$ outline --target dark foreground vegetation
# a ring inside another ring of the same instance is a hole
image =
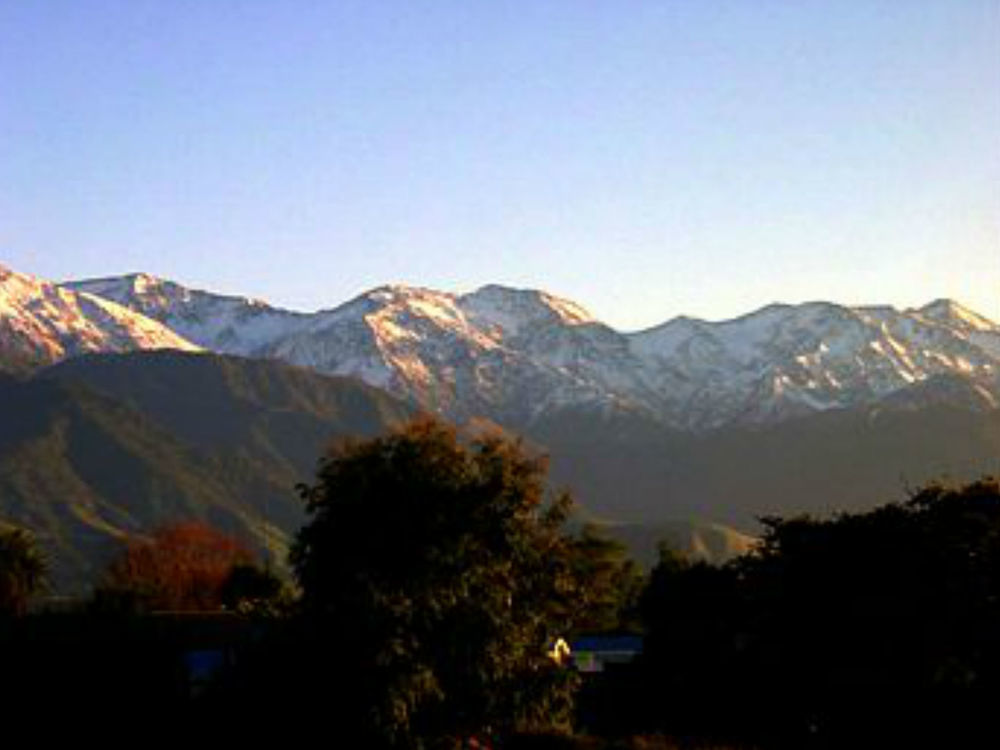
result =
[[[760,547],[722,567],[692,563],[664,548],[658,565],[644,577],[618,546],[591,530],[568,533],[569,498],[546,496],[545,464],[502,436],[467,442],[442,423],[423,419],[383,438],[339,445],[323,461],[314,485],[299,488],[310,516],[291,549],[294,585],[257,566],[242,544],[199,523],[170,526],[125,547],[87,602],[47,611],[27,607],[44,587],[45,563],[28,533],[0,530],[0,653],[4,707],[59,710],[68,707],[216,725],[236,737],[279,726],[290,733],[320,730],[342,747],[646,747],[920,747],[993,746],[1000,736],[991,719],[1000,689],[1000,483],[993,478],[955,487],[934,484],[915,491],[907,502],[827,519],[768,517]],[[642,636],[641,654],[593,673],[579,670],[553,647],[558,641],[610,633]]]

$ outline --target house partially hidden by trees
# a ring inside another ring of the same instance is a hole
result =
[[[570,663],[581,673],[598,673],[603,672],[612,665],[625,665],[633,663],[643,652],[643,638],[639,635],[612,635],[587,635],[574,639],[569,648]]]

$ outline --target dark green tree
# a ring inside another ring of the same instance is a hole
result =
[[[299,534],[290,556],[301,587],[304,618],[315,624],[329,651],[324,660],[318,647],[312,657],[335,671],[337,684],[344,687],[335,703],[365,736],[366,746],[419,747],[441,738],[566,726],[571,712],[574,674],[552,663],[545,652],[552,639],[572,631],[577,613],[571,603],[590,582],[581,580],[572,537],[561,529],[571,506],[568,496],[547,496],[545,460],[528,456],[521,444],[498,436],[466,441],[441,422],[424,417],[381,439],[340,444],[322,461],[316,485],[301,488],[312,518]]]
[[[225,609],[238,613],[259,616],[279,616],[291,607],[292,596],[280,578],[270,571],[248,563],[235,565],[221,586],[220,593],[221,603]]]
[[[788,746],[970,746],[961,736],[988,731],[994,745],[1000,736],[990,721],[993,701],[1000,690],[1000,482],[989,478],[963,485],[932,484],[914,492],[908,501],[826,518],[766,518],[760,548],[722,568],[686,564],[668,556],[653,572],[642,605],[648,629],[644,659],[648,722],[657,730]]]
[[[0,615],[20,615],[24,613],[31,598],[45,588],[48,569],[47,560],[38,546],[34,536],[26,530],[8,527],[0,527]]]
[[[641,630],[638,606],[645,582],[640,566],[627,556],[625,544],[609,537],[602,527],[588,523],[570,542],[570,555],[575,580],[582,583],[577,592],[568,602],[570,609],[566,619],[574,624],[574,635],[588,633],[631,632]]]

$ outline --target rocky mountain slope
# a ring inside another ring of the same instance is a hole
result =
[[[193,344],[163,324],[99,296],[74,291],[31,276],[14,272],[0,265],[0,369],[24,370],[88,352],[104,352],[170,348],[197,352],[201,347]]]
[[[464,296],[399,285],[377,288],[333,309],[307,314],[278,310],[259,301],[190,290],[175,283],[142,274],[70,283],[69,288],[103,296],[163,323],[205,348],[251,356],[275,358],[331,374],[352,374],[430,409],[460,420],[481,414],[519,428],[567,407],[599,413],[636,413],[675,428],[701,432],[732,424],[768,424],[815,412],[873,404],[909,391],[916,399],[938,375],[958,376],[977,408],[992,409],[1000,405],[1000,326],[949,300],[939,300],[921,308],[900,311],[890,307],[848,307],[821,302],[798,305],[772,305],[739,318],[716,323],[681,317],[639,333],[621,333],[599,322],[578,305],[543,292],[487,286]]]
[[[219,353],[256,356],[270,343],[308,325],[313,316],[273,308],[260,300],[222,295],[190,289],[170,281],[140,273],[126,276],[63,284],[65,288],[94,295],[114,302],[162,323],[185,338],[199,343],[205,348]]]

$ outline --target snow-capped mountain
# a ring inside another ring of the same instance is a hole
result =
[[[712,426],[728,421],[767,421],[786,415],[870,403],[938,375],[958,374],[977,387],[984,406],[995,407],[1000,395],[997,378],[1000,373],[1000,327],[950,301],[939,300],[919,309],[898,311],[890,307],[847,307],[821,302],[793,306],[773,305],[734,320],[712,323],[681,318],[630,337],[634,350],[650,364],[655,389],[677,394],[685,406],[680,420],[692,427]]]
[[[65,283],[65,288],[102,297],[161,322],[185,338],[213,351],[253,356],[272,342],[309,323],[311,316],[275,308],[259,300],[242,297],[220,295],[193,289],[143,273],[124,276]]]
[[[627,341],[572,302],[540,292],[488,286],[465,296],[400,285],[378,287],[336,308],[306,315],[273,308],[257,301],[192,290],[139,273],[124,277],[68,283],[69,288],[102,294],[173,327],[206,348],[248,356],[275,358],[331,374],[352,375],[453,417],[487,415],[507,422],[522,423],[556,405],[614,405],[620,400],[618,382],[627,368],[604,360],[630,358]],[[628,383],[641,389],[641,384],[626,376]],[[630,400],[617,406],[634,408]]]
[[[13,272],[0,264],[0,370],[4,364],[16,368],[49,363],[87,352],[125,351],[137,349],[173,349],[196,351],[202,349],[162,324],[130,309],[98,296],[75,292],[29,275]]]
[[[765,423],[804,413],[874,403],[917,386],[911,395],[948,392],[928,385],[945,375],[965,383],[963,398],[987,409],[1000,404],[1000,326],[946,299],[903,312],[890,307],[848,307],[821,302],[798,305],[772,305],[734,320],[715,323],[682,317],[639,333],[621,333],[599,322],[579,305],[543,292],[490,285],[463,295],[399,285],[376,288],[334,309],[306,314],[277,309],[258,301],[191,290],[175,283],[140,274],[118,278],[76,282],[69,287],[107,297],[168,325],[194,343],[223,352],[276,358],[329,373],[354,375],[454,418],[482,415],[521,425],[563,407],[639,413],[675,427],[699,430],[736,422]]]

